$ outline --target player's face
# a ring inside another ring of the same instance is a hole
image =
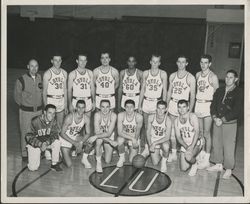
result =
[[[203,71],[207,70],[211,65],[211,61],[210,63],[209,60],[205,58],[201,58],[200,62],[201,70]]]
[[[30,74],[34,76],[38,71],[38,66],[39,68],[37,61],[33,60],[31,60],[28,65],[28,67]]]
[[[101,55],[101,61],[102,65],[106,66],[109,65],[109,64],[111,60],[108,53],[105,53]]]
[[[133,104],[126,104],[125,108],[126,112],[126,113],[131,114],[134,112],[134,108],[135,108]]]
[[[152,68],[159,68],[160,64],[161,64],[160,61],[160,57],[155,57],[154,55],[151,59],[150,63]]]
[[[157,114],[157,115],[161,116],[165,114],[166,112],[166,106],[161,104],[159,105],[158,105],[156,110]]]
[[[77,63],[79,68],[85,68],[86,64],[87,64],[87,60],[86,56],[79,56],[77,61],[76,59],[76,61]]]
[[[225,78],[226,87],[227,86],[231,86],[235,84],[237,82],[238,78],[236,78],[234,74],[229,72],[229,74],[228,72]]]
[[[106,102],[102,102],[100,108],[102,113],[104,114],[108,114],[110,111],[110,104]]]
[[[46,111],[45,112],[45,116],[47,120],[47,121],[51,122],[55,117],[56,111],[54,108],[50,108]]]
[[[180,104],[178,104],[178,111],[180,115],[184,115],[184,114],[188,113],[189,109],[189,106],[188,106],[184,103]]]
[[[136,62],[135,58],[133,57],[129,57],[128,62],[127,60],[128,68],[131,69],[135,68]]]
[[[85,110],[85,105],[81,103],[78,103],[76,107],[76,112],[81,116],[84,114]]]
[[[178,59],[176,63],[178,67],[179,70],[184,70],[188,64],[186,60],[186,58],[182,57],[178,58]]]
[[[61,56],[54,56],[52,60],[51,61],[51,62],[55,68],[59,69],[61,65],[62,61],[62,60]]]

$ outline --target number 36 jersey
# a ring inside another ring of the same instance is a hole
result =
[[[47,94],[49,95],[56,96],[63,96],[64,94],[64,83],[66,79],[66,78],[63,73],[62,69],[60,69],[60,71],[57,75],[50,67],[51,76],[48,82]]]
[[[96,80],[96,94],[115,94],[115,81],[114,77],[113,77],[111,72],[112,68],[110,67],[108,72],[107,73],[103,73],[99,66],[99,71],[98,76]]]

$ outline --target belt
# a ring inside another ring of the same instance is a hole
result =
[[[151,101],[157,101],[161,99],[161,97],[157,98],[152,98],[144,96],[145,99]]]
[[[197,102],[202,103],[212,102],[212,100],[205,100],[197,99]]]
[[[175,99],[171,97],[171,100],[177,103],[178,103],[179,100],[177,99]]]
[[[109,98],[115,96],[115,94],[95,94],[98,96],[102,98]]]
[[[139,93],[123,93],[124,96],[132,97],[139,96],[141,94]]]
[[[91,98],[91,96],[87,97],[77,97],[73,96],[72,98],[78,100],[92,99]]]
[[[48,95],[46,96],[52,98],[56,99],[60,99],[64,97],[64,95]]]
[[[36,109],[36,111],[34,107],[32,107],[21,105],[20,108],[21,110],[29,112],[34,112],[42,110],[42,106],[38,106]]]

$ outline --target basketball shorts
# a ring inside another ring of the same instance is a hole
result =
[[[85,112],[88,112],[92,110],[92,101],[90,97],[83,98],[79,97],[74,98],[76,97],[74,97],[72,100],[72,104],[74,109],[76,108],[76,104],[78,100],[84,100],[86,105]]]
[[[200,147],[199,148],[199,149],[203,149],[202,148],[204,144],[204,139],[200,138],[197,140],[196,146]],[[181,152],[185,153],[186,151],[186,150],[182,145],[180,151],[181,149]]]
[[[135,103],[135,110],[139,109],[138,108],[139,102],[139,95],[134,94],[132,94],[136,96],[130,96],[129,94],[125,95],[123,93],[121,101],[121,106],[124,110],[125,108],[125,102],[130,99],[134,101]]]
[[[172,99],[171,99],[168,105],[168,113],[170,113],[172,115],[177,117],[178,116],[179,116],[177,105],[178,101],[176,99],[176,101]]]
[[[61,143],[61,147],[70,148],[72,148],[73,145],[69,142],[60,136],[59,138]],[[67,136],[69,137],[73,140],[76,141],[80,141],[81,137],[82,136],[76,136],[78,135],[74,136]]]
[[[151,143],[152,143],[159,140],[163,138],[164,137],[151,137]],[[155,146],[156,149],[160,149],[161,148],[161,144],[159,144]],[[169,141],[168,140],[168,142],[169,142]]]
[[[47,96],[47,104],[52,104],[56,106],[56,112],[60,112],[63,111],[65,107],[63,106],[65,106],[64,101],[64,96],[61,96],[57,98],[57,96]]]
[[[144,97],[143,102],[142,108],[143,112],[147,113],[148,114],[152,114],[156,112],[157,104],[157,103],[159,99],[160,98],[152,98]]]
[[[211,102],[200,102],[196,101],[195,108],[195,114],[196,114],[198,118],[202,118],[211,116],[210,112],[210,108]]]
[[[100,108],[100,104],[101,100],[109,100],[110,102],[110,108],[113,109],[114,109],[116,105],[115,103],[116,101],[115,102],[115,97],[112,93],[112,95],[96,94],[96,106],[99,110]]]

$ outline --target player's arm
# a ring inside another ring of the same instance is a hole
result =
[[[42,146],[42,142],[38,139],[37,138],[38,134],[38,130],[37,132],[38,128],[37,121],[33,119],[32,119],[31,123],[30,130],[26,135],[25,138],[26,136],[26,141],[28,145],[29,143],[32,147],[37,148],[41,148]]]
[[[174,78],[174,74],[171,74],[169,78],[170,86],[169,84],[169,89],[167,93],[167,105],[169,105],[169,101],[170,102],[173,90],[173,86],[172,82]]]
[[[195,102],[195,98],[196,86],[196,81],[194,76],[190,74],[189,73],[188,80],[189,78],[190,92],[190,112],[192,112]]]
[[[47,142],[49,146],[50,145],[54,142],[54,141],[59,139],[59,134],[60,130],[58,124],[56,120],[54,120],[51,127],[51,131],[50,136]]]
[[[88,140],[90,136],[90,128],[91,130],[90,125],[90,120],[89,116],[85,115],[84,114],[85,128],[85,133],[82,140],[84,142]]]
[[[122,122],[125,114],[125,112],[122,112],[118,114],[118,118],[117,125],[118,134],[119,136],[129,140],[131,140],[136,139],[123,131],[123,126]]]
[[[162,97],[163,101],[167,101],[167,73],[166,72],[161,70],[161,75],[162,79],[163,87]]]
[[[193,150],[197,142],[199,135],[199,125],[198,118],[195,114],[191,114],[190,117],[190,121],[194,128],[195,133],[194,136],[192,143],[188,148],[189,150],[189,147],[192,151]]]
[[[138,110],[140,111],[142,108],[142,103],[144,96],[144,95],[146,88],[146,77],[148,73],[148,71],[144,71],[143,74],[142,81],[142,85],[139,99],[139,103]]]
[[[73,94],[73,81],[75,77],[75,71],[71,71],[73,72],[70,72],[68,79],[68,97],[69,111],[72,112],[73,112],[72,98]]]
[[[188,147],[188,146],[183,140],[180,133],[180,130],[177,123],[178,123],[178,119],[179,118],[175,119],[174,123],[175,127],[175,131],[176,137],[181,146],[183,146],[186,150]]]
[[[91,81],[90,84],[91,93],[92,105],[92,110],[96,109],[95,108],[95,103],[96,105],[95,98],[95,86],[93,72],[91,71],[89,71],[90,81]]]
[[[43,79],[43,98],[44,106],[48,105],[47,104],[47,94],[48,84],[51,77],[51,73],[48,69],[44,74]]]
[[[137,123],[136,128],[136,132],[135,136],[136,140],[138,140],[140,136],[141,129],[143,124],[143,116],[141,114],[137,113],[136,114],[136,121]]]
[[[21,105],[22,91],[22,85],[19,79],[17,79],[15,84],[14,93],[14,99],[16,103],[20,106]]]
[[[63,69],[64,78],[65,76],[64,85],[64,108],[65,114],[68,114],[68,106],[67,103],[68,105],[67,100],[68,100],[67,95],[67,81],[68,75],[66,71],[64,70]]]
[[[116,90],[119,86],[119,74],[118,70],[114,68],[113,70],[112,68],[113,74],[113,76],[115,80],[115,88]]]
[[[71,124],[73,120],[73,116],[74,115],[70,114],[69,115],[68,114],[64,120],[60,135],[61,137],[69,142],[75,146],[76,146],[77,141],[71,139],[66,133],[66,132]]]
[[[121,102],[123,91],[123,80],[125,72],[125,70],[122,70],[120,73],[120,80],[119,81],[120,83],[118,91],[118,107],[120,111],[121,109]]]
[[[151,134],[152,124],[154,117],[154,115],[149,115],[148,120],[147,128],[146,133],[147,143],[148,141],[149,146],[151,146],[152,145],[151,140]]]
[[[219,89],[219,81],[217,75],[213,74],[211,78],[211,83],[214,89],[214,93],[217,89],[218,87]]]

